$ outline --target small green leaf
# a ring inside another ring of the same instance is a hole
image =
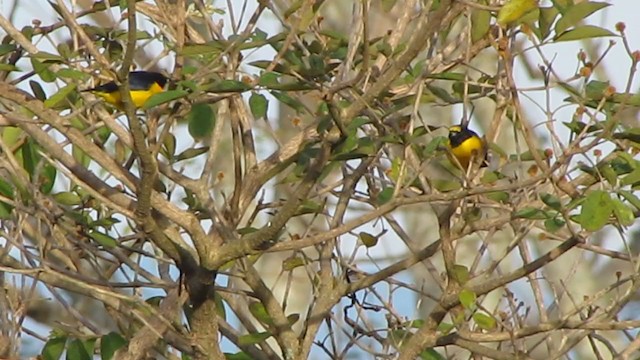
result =
[[[11,64],[1,63],[0,64],[0,71],[12,72],[17,71],[21,71],[21,69],[16,66]]]
[[[567,11],[563,13],[561,17],[556,24],[554,29],[557,35],[572,27],[577,25],[587,17],[593,13],[606,7],[611,5],[609,3],[584,1],[575,4],[567,8]]]
[[[89,234],[89,238],[90,237],[98,243],[103,246],[107,248],[115,248],[118,244],[115,238],[112,237],[103,233],[95,231],[91,231]]]
[[[613,207],[613,213],[621,226],[631,226],[635,221],[634,211],[630,208],[620,200],[616,198],[611,199]]]
[[[464,284],[469,280],[470,276],[469,269],[465,266],[456,264],[453,268],[453,273],[451,274],[452,278],[460,284]]]
[[[66,359],[69,360],[92,360],[91,356],[88,352],[81,340],[77,339],[70,342],[67,348]]]
[[[544,225],[546,230],[552,233],[554,233],[564,227],[566,223],[562,219],[556,218],[551,218],[544,221]]]
[[[626,200],[638,210],[640,210],[640,199],[633,194],[632,192],[624,190],[618,190],[618,193],[623,196]]]
[[[620,184],[623,185],[631,185],[640,182],[640,165],[633,170],[633,171],[629,173],[621,179]]]
[[[235,80],[222,80],[224,81],[217,82],[207,87],[206,90],[207,92],[216,93],[241,92],[244,92],[251,89],[251,87],[243,82]]]
[[[63,101],[68,98],[68,96],[76,90],[76,86],[72,84],[66,86],[62,88],[56,93],[44,101],[44,105],[49,108],[53,108],[60,104]]]
[[[501,8],[498,13],[497,18],[497,22],[500,26],[505,27],[515,22],[531,11],[537,8],[537,0],[508,0]]]
[[[584,25],[582,26],[578,26],[571,30],[566,31],[560,34],[556,35],[555,40],[557,42],[566,41],[570,41],[586,39],[590,39],[598,37],[607,37],[618,36],[610,31],[606,29],[596,26],[590,25]]]
[[[472,42],[476,42],[482,39],[489,32],[491,24],[491,13],[487,10],[473,9],[471,15],[471,36]],[[480,3],[486,5],[486,1],[480,1]]]
[[[46,94],[40,83],[33,80],[29,80],[29,85],[33,93],[34,97],[41,101],[45,101],[46,99]]]
[[[323,212],[324,206],[322,203],[317,202],[307,199],[302,202],[299,207],[296,213],[296,216],[307,214],[318,214]]]
[[[181,161],[186,159],[190,159],[196,157],[205,153],[209,150],[209,147],[203,147],[199,148],[190,148],[185,150],[181,153],[176,156],[175,159],[176,162]]]
[[[494,192],[489,192],[485,194],[487,198],[496,202],[503,203],[508,203],[510,196],[509,192],[501,191],[492,191]]]
[[[50,338],[44,346],[41,353],[43,360],[57,360],[61,357],[66,345],[67,340],[67,336],[60,337],[56,336],[51,338]]]
[[[420,353],[420,359],[423,360],[446,360],[446,358],[439,353],[435,350],[435,349],[431,348],[425,350]]]
[[[61,192],[53,195],[54,200],[59,204],[66,206],[72,206],[79,205],[82,201],[82,200],[78,194],[74,192]]]
[[[283,271],[290,271],[305,264],[305,262],[303,258],[299,256],[291,256],[283,261],[282,266]]]
[[[11,52],[13,52],[18,49],[17,45],[13,44],[0,44],[0,56],[3,56]]]
[[[516,218],[521,218],[535,220],[543,220],[548,218],[548,216],[546,212],[540,209],[531,207],[526,207],[524,208],[519,210],[515,212],[514,212],[513,216]]]
[[[558,9],[554,6],[549,7],[541,7],[539,14],[539,27],[541,34],[541,38],[545,39],[549,36],[551,32],[550,30],[555,20],[559,14]]]
[[[541,199],[546,205],[555,210],[560,210],[562,206],[562,204],[559,198],[551,194],[547,193],[541,193],[540,196]]]
[[[254,360],[254,358],[244,352],[240,352],[238,353],[224,353],[225,359],[226,360]]]
[[[465,289],[463,289],[459,294],[459,299],[464,308],[470,310],[474,310],[476,307],[476,302],[477,298],[475,293],[469,290]]]
[[[276,91],[275,90],[270,92],[275,98],[284,104],[290,107],[296,111],[296,113],[300,113],[304,109],[304,105],[298,100],[288,95],[284,92]]]
[[[187,117],[189,134],[195,139],[200,140],[206,138],[211,134],[215,126],[216,119],[215,114],[211,106],[207,104],[194,104],[192,107],[190,112]]]
[[[121,348],[125,346],[127,342],[120,334],[113,332],[108,333],[110,334],[104,335],[101,339],[100,349],[101,359],[104,360],[111,360],[116,351]]]
[[[185,90],[170,90],[168,91],[161,92],[153,95],[143,104],[142,109],[146,110],[152,108],[161,104],[167,103],[180,98],[184,97],[190,93]]]
[[[390,201],[392,197],[394,192],[394,188],[392,187],[386,187],[379,193],[377,197],[377,201],[378,205],[382,205]]]
[[[252,315],[259,321],[263,324],[267,326],[274,326],[273,320],[264,306],[261,302],[255,301],[249,304],[249,310]]]
[[[496,326],[496,320],[492,317],[483,313],[477,312],[472,315],[475,322],[481,329],[488,330],[493,330]]]
[[[184,46],[179,52],[182,55],[189,57],[194,57],[202,55],[212,56],[220,53],[229,45],[225,42],[217,41],[212,41],[207,43],[201,44],[193,44]]]
[[[168,159],[172,159],[175,154],[177,140],[174,134],[169,133],[164,139],[162,148],[164,152],[164,154]]]
[[[376,246],[378,242],[378,237],[377,237],[366,232],[360,232],[359,234],[359,238],[362,243],[368,248],[370,248]]]
[[[50,83],[56,80],[56,74],[48,68],[52,65],[49,63],[44,63],[37,59],[32,57],[31,59],[31,63],[33,67],[35,73],[37,73],[44,82]]]
[[[600,190],[595,190],[588,193],[585,200],[582,204],[581,212],[578,218],[580,223],[585,230],[590,231],[595,231],[599,230],[606,225],[613,210],[613,204],[610,196],[608,192]]]
[[[255,119],[266,118],[267,113],[268,109],[268,102],[265,96],[261,94],[257,93],[253,93],[249,99],[249,105],[252,113]]]
[[[262,332],[258,333],[250,334],[240,336],[238,339],[238,345],[252,345],[260,343],[266,340],[272,336],[273,335],[269,332]]]

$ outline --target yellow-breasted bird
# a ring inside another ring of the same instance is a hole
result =
[[[449,145],[451,154],[455,157],[462,167],[463,169],[467,169],[471,160],[475,158],[482,157],[481,167],[485,167],[488,165],[486,144],[482,138],[476,133],[465,126],[459,125],[449,127]]]
[[[129,73],[128,78],[131,98],[135,107],[139,108],[154,94],[162,92],[168,81],[167,77],[157,72],[143,71],[134,71]],[[107,102],[113,105],[123,111],[124,105],[121,98],[120,91],[116,82],[112,81],[105,84],[89,89],[83,90],[83,92],[92,92],[101,97]]]

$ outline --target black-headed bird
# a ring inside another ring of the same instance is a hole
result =
[[[485,167],[488,165],[486,144],[482,138],[476,133],[465,126],[456,125],[449,128],[449,146],[451,154],[457,159],[457,161],[463,169],[467,169],[469,164],[473,159],[482,158],[481,167]]]
[[[153,95],[163,91],[168,81],[167,77],[157,72],[143,71],[134,71],[129,73],[128,79],[130,90],[130,94],[135,108],[140,108]],[[105,84],[89,89],[83,90],[83,92],[91,92],[103,98],[105,101],[123,111],[124,106],[118,86],[114,80]]]

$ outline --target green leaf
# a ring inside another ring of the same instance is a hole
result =
[[[56,179],[57,171],[55,167],[49,164],[45,164],[42,168],[38,181],[40,185],[40,191],[44,194],[49,194],[53,188]]]
[[[53,63],[61,63],[65,61],[65,59],[58,55],[42,51],[39,51],[39,52],[32,55],[32,59],[37,59],[42,62]]]
[[[44,105],[49,108],[53,108],[58,105],[63,101],[68,98],[68,96],[76,90],[76,86],[72,84],[63,87],[56,93],[44,101]]]
[[[631,172],[622,178],[620,182],[621,185],[631,185],[640,182],[640,166],[638,166]]]
[[[631,226],[635,221],[634,211],[630,208],[620,200],[616,198],[611,199],[613,207],[613,213],[618,221],[619,224],[623,226]]]
[[[77,339],[70,342],[69,346],[67,347],[66,360],[92,360],[91,356],[88,352],[81,340]]]
[[[309,199],[305,199],[300,205],[296,213],[296,216],[307,214],[318,214],[323,212],[324,206],[323,204]]]
[[[492,317],[483,313],[477,312],[472,315],[475,322],[481,329],[486,330],[493,330],[496,326],[496,320]]]
[[[60,337],[56,336],[51,338],[50,338],[44,346],[41,353],[43,360],[59,360],[65,348],[67,338],[66,336]]]
[[[388,13],[395,5],[397,1],[398,0],[381,0],[381,4],[383,11],[383,12]]]
[[[299,256],[291,256],[283,261],[282,266],[283,271],[290,271],[305,264],[305,262],[303,258]]]
[[[585,230],[590,231],[595,231],[599,230],[606,225],[613,210],[613,204],[610,196],[608,192],[600,190],[595,190],[588,193],[585,200],[582,204],[581,212],[578,218],[580,223]]]
[[[111,360],[118,349],[123,347],[128,343],[125,339],[117,333],[112,331],[106,335],[104,335],[100,341],[100,358],[103,360]]]
[[[557,218],[551,218],[544,221],[544,225],[546,230],[552,233],[554,233],[564,227],[566,223],[565,222],[564,220]]]
[[[537,0],[508,0],[501,8],[498,13],[497,18],[497,22],[500,26],[505,27],[515,22],[531,11],[537,8]]]
[[[214,56],[222,52],[229,45],[225,42],[217,41],[212,41],[207,43],[201,44],[193,44],[184,46],[179,52],[179,54],[189,57],[194,57],[202,55]]]
[[[263,342],[267,339],[273,335],[269,332],[261,332],[259,333],[250,334],[246,335],[243,335],[238,338],[238,345],[252,345]]]
[[[541,199],[546,205],[555,210],[560,210],[562,206],[562,204],[559,198],[551,194],[547,193],[541,193],[540,196]]]
[[[638,210],[640,210],[640,199],[633,194],[632,192],[624,190],[618,190],[618,193],[623,196],[626,200]]]
[[[472,42],[476,42],[482,39],[488,33],[490,29],[491,15],[490,11],[487,10],[473,9],[471,15],[471,36]],[[481,1],[480,4],[486,4],[486,1]]]
[[[267,113],[268,109],[268,102],[265,96],[261,94],[257,93],[253,93],[249,99],[249,104],[252,114],[255,119],[266,118]]]
[[[377,203],[378,205],[382,205],[390,201],[392,197],[394,192],[394,188],[392,187],[386,187],[378,194],[377,199]]]
[[[459,294],[459,300],[465,309],[472,310],[476,309],[476,302],[477,298],[475,293],[467,289],[463,289]]]
[[[557,35],[578,24],[591,14],[601,9],[610,5],[611,4],[600,2],[593,2],[585,1],[573,5],[567,8],[567,10],[557,22],[554,29]]]
[[[216,93],[243,92],[251,89],[251,87],[243,82],[235,80],[222,80],[224,81],[217,82],[207,87],[206,90],[207,92]]]
[[[163,153],[167,159],[172,159],[175,154],[177,140],[174,134],[169,133],[163,140],[162,148],[163,152]]]
[[[298,100],[290,96],[283,92],[273,90],[273,91],[270,92],[275,98],[284,104],[290,107],[296,111],[296,113],[300,113],[304,108],[304,105]]]
[[[44,82],[50,83],[56,80],[56,74],[48,68],[52,65],[49,63],[44,63],[37,59],[32,57],[31,59],[31,63],[33,67],[35,73],[37,73]]]
[[[17,45],[13,44],[0,44],[0,56],[3,56],[11,52],[13,52],[18,49]]]
[[[21,69],[16,66],[11,64],[1,63],[0,64],[0,71],[12,72],[15,71],[21,71]]]
[[[377,237],[366,232],[360,232],[359,234],[359,238],[362,243],[368,248],[370,248],[376,246],[378,242],[378,237]]]
[[[501,191],[494,191],[492,192],[488,192],[484,194],[487,198],[496,202],[507,204],[510,198],[510,194],[509,192]]]
[[[185,90],[170,90],[168,91],[161,92],[153,95],[143,104],[142,109],[145,110],[152,108],[161,104],[167,103],[180,98],[187,96],[189,92]]]
[[[92,231],[87,235],[101,245],[107,248],[115,248],[118,244],[115,238],[112,237],[103,233],[96,231]]]
[[[572,41],[576,40],[589,39],[599,37],[605,37],[618,36],[610,31],[600,27],[591,25],[583,25],[556,35],[555,40],[556,42],[567,41]]]
[[[420,354],[420,359],[423,360],[446,360],[446,358],[442,356],[442,355],[432,348],[424,350]]]
[[[251,360],[255,359],[251,356],[243,352],[238,352],[240,353],[233,353],[235,354],[229,353],[224,353],[225,359],[228,360]]]
[[[640,128],[636,127],[634,127],[621,132],[614,133],[613,136],[616,139],[622,139],[631,141],[640,144]]]
[[[252,315],[259,321],[263,324],[267,326],[273,326],[274,324],[273,320],[269,314],[265,307],[262,303],[257,301],[254,301],[249,304],[249,310]]]
[[[87,79],[90,76],[85,73],[74,69],[67,68],[63,68],[57,71],[57,76],[61,78],[65,78],[70,79],[82,81]]]
[[[543,220],[548,218],[548,216],[546,212],[540,209],[531,207],[526,207],[524,208],[519,210],[515,212],[514,212],[513,216],[516,218],[521,218],[535,220]]]
[[[258,83],[260,86],[264,86],[266,87],[280,85],[279,80],[280,75],[274,72],[266,72],[262,74],[261,73]]]
[[[45,101],[46,99],[46,94],[40,83],[30,79],[29,84],[33,94],[37,99],[41,101]]]
[[[189,134],[195,139],[200,140],[206,138],[211,134],[215,126],[216,119],[215,114],[211,106],[207,104],[196,104],[193,105],[189,114],[187,117]]]
[[[552,25],[559,14],[559,10],[553,6],[551,7],[541,7],[539,14],[539,27],[541,34],[541,38],[545,39],[549,36],[551,32],[550,30]]]
[[[193,158],[205,153],[209,150],[209,147],[203,147],[199,148],[190,148],[185,150],[181,153],[176,156],[175,159],[176,162],[184,160]]]
[[[453,268],[453,272],[451,275],[455,281],[456,281],[460,284],[464,284],[469,280],[470,276],[469,269],[465,266],[456,264]]]

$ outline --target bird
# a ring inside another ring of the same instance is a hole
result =
[[[147,100],[153,95],[157,93],[163,92],[169,78],[157,72],[145,71],[134,71],[129,73],[128,81],[129,83],[131,99],[136,109],[142,107]],[[83,92],[91,92],[103,98],[108,103],[121,110],[124,110],[124,104],[121,98],[120,91],[118,85],[114,80],[105,84],[89,89],[83,90]]]
[[[460,125],[456,125],[449,127],[449,134],[448,139],[450,152],[455,158],[459,164],[463,169],[467,169],[471,160],[480,156],[483,158],[482,162],[480,166],[485,167],[488,165],[487,152],[485,141],[475,132],[466,126]]]

